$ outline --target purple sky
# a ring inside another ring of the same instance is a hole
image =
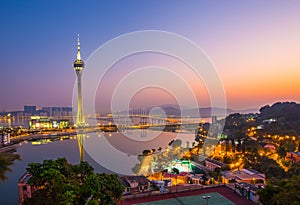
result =
[[[10,110],[23,109],[23,105],[52,106],[71,106],[73,89],[76,78],[72,65],[76,55],[76,48],[77,34],[80,33],[82,45],[82,57],[85,61],[91,53],[104,43],[120,35],[130,32],[141,30],[160,30],[172,32],[183,36],[193,41],[206,52],[216,67],[224,86],[228,107],[235,109],[258,107],[278,101],[300,101],[300,5],[300,1],[295,0],[277,1],[258,0],[250,1],[173,1],[169,0],[161,1],[36,1],[6,1],[1,3],[1,30],[0,35],[1,47],[0,52],[1,70],[0,93],[1,91],[0,110]],[[134,97],[132,101],[134,106],[153,105],[168,103],[174,103],[174,97],[162,91],[156,92],[148,89]],[[201,83],[193,84],[193,89],[197,94],[200,106],[209,106],[205,89]],[[97,92],[97,106],[105,110],[109,103],[105,97],[110,89],[105,86],[106,93]],[[106,80],[109,86],[117,78],[113,70]],[[144,96],[149,96],[149,92],[160,97],[150,101]],[[164,59],[159,63],[172,67],[172,62]],[[118,65],[126,64],[128,68],[121,67],[115,69],[130,69],[125,60]]]

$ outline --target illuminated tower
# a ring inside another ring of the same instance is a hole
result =
[[[81,61],[80,48],[80,43],[79,34],[78,37],[78,44],[77,57],[73,64],[74,65],[74,69],[76,73],[77,77],[77,84],[78,94],[77,92],[78,100],[77,102],[78,106],[77,112],[76,123],[77,127],[82,127],[85,125],[85,121],[84,116],[82,105],[82,96],[81,85],[81,81],[82,73],[84,68],[84,64],[82,60]]]

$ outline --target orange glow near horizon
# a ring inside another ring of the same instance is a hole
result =
[[[281,65],[269,64],[270,63],[262,64],[255,62],[244,65],[240,62],[239,66],[244,66],[243,69],[234,68],[229,65],[233,62],[225,61],[216,61],[216,69],[223,84],[228,108],[236,109],[259,108],[267,104],[271,104],[278,101],[291,101],[300,102],[300,69],[293,67],[291,62],[288,63],[286,68]],[[178,80],[183,79],[194,95],[198,102],[199,107],[207,107],[211,106],[210,94],[215,90],[209,91],[202,76],[197,76],[188,65],[168,56],[150,53],[146,53],[126,57],[112,67],[106,75],[107,75],[101,83],[98,89],[98,93],[101,94],[101,99],[96,99],[101,103],[108,99],[111,99],[114,90],[120,81],[127,78],[126,75],[138,68],[142,68],[148,65],[156,65],[159,67],[170,69],[166,72],[174,73],[178,76]],[[164,88],[156,88],[151,86],[141,89],[137,87],[137,92],[130,102],[130,106],[135,108],[157,106],[167,104],[177,104],[176,97],[173,95],[172,90],[164,90]],[[181,92],[180,97],[187,96],[184,89],[176,88],[177,82],[171,81],[167,76],[164,80],[168,82],[176,91]],[[143,76],[146,78],[152,77],[150,76]],[[265,69],[261,67],[266,65]],[[294,65],[298,65],[297,61]],[[231,68],[226,70],[226,67]],[[106,105],[109,106],[109,101]]]

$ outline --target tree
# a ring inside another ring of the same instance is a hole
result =
[[[172,148],[180,147],[182,143],[182,141],[177,139],[175,141],[174,139],[170,145]]]
[[[222,177],[221,170],[220,168],[216,168],[215,170],[209,173],[209,175],[213,178],[215,179],[213,180],[219,181],[221,178]]]
[[[114,204],[114,201],[118,201],[121,199],[124,188],[121,184],[119,179],[117,175],[111,174],[113,175],[109,175],[104,173],[105,174],[97,174],[101,183],[102,184],[101,188],[101,192],[98,196],[100,197],[101,204]]]
[[[291,177],[295,176],[300,175],[300,164],[297,163],[293,163],[289,170],[288,170],[287,174],[290,178]]]
[[[146,156],[150,154],[151,152],[151,150],[143,150],[143,155]]]
[[[285,177],[286,175],[285,171],[284,170],[284,169],[277,165],[269,165],[265,173],[267,178],[274,178],[281,179]]]
[[[252,153],[260,153],[258,152],[263,151],[263,148],[258,141],[255,141],[251,139],[249,139],[244,142],[245,151]]]
[[[256,193],[257,193],[259,197],[259,201],[264,205],[272,205],[275,203],[272,200],[274,196],[275,195],[279,192],[278,188],[273,186],[274,185],[267,185],[266,187],[262,189],[257,191]]]
[[[179,170],[178,169],[174,167],[173,169],[172,167],[172,173],[177,174],[179,174]]]
[[[227,164],[233,163],[232,162],[232,158],[229,156],[224,156],[223,158],[223,162]]]
[[[43,163],[29,163],[27,170],[31,177],[28,182],[31,185],[37,189],[33,194],[31,198],[25,199],[24,204],[44,204],[48,205],[57,204],[72,204],[76,205],[83,204],[113,204],[121,198],[124,189],[117,175],[103,174],[95,174],[93,168],[86,162],[80,162],[80,164],[76,165],[69,164],[65,158],[60,158],[56,160],[44,160]]]
[[[288,142],[283,145],[283,146],[286,152],[292,152],[296,150],[296,144],[289,142]]]
[[[6,180],[7,178],[7,176],[5,174],[6,172],[11,171],[10,166],[13,165],[14,161],[20,159],[20,156],[18,154],[8,153],[0,153],[0,182]]]
[[[259,196],[259,201],[264,205],[275,205],[279,204],[288,205],[292,204],[294,205],[298,205],[300,200],[300,177],[299,175],[291,178],[281,180],[279,184],[279,186],[273,186],[272,184],[268,185],[264,188],[256,192]]]

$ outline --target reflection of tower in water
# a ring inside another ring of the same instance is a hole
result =
[[[140,125],[141,125],[143,126],[147,124],[147,121],[146,110],[141,108],[140,119]],[[146,137],[147,135],[146,131],[144,130],[146,129],[141,129],[141,137]]]
[[[77,141],[79,150],[80,160],[80,161],[84,161],[84,147],[83,147],[85,136],[86,138],[85,134],[77,134]]]
[[[9,127],[11,127],[12,123],[11,125],[11,120],[10,115],[7,120],[8,126]]]
[[[146,137],[147,135],[146,129],[141,129],[141,137]]]

